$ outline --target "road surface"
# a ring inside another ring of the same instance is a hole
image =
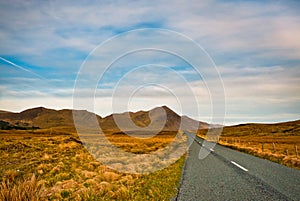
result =
[[[300,171],[289,168],[276,163],[233,150],[219,145],[216,145],[208,156],[201,160],[198,157],[200,149],[203,143],[203,139],[197,137],[190,147],[184,170],[180,188],[176,200],[257,200],[300,200]]]

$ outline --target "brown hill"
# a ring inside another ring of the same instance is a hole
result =
[[[37,107],[39,108],[34,108],[23,111],[19,113],[15,113],[3,111],[0,114],[0,120],[6,121],[12,125],[16,125],[20,126],[29,127],[33,126],[41,128],[47,128],[63,126],[66,127],[74,127],[73,117],[72,110],[65,109],[61,110],[57,110],[49,109],[41,107]],[[94,114],[87,111],[81,110],[83,111],[76,111],[83,117],[81,118],[88,116],[94,115]],[[102,117],[97,116],[100,120],[101,118]]]
[[[155,128],[157,124],[157,126],[161,126],[161,122],[166,122],[164,125],[162,130],[167,131],[177,131],[180,127],[181,122],[182,124],[181,130],[196,130],[200,128],[207,128],[209,124],[197,121],[185,116],[182,117],[176,113],[166,106],[157,107],[149,111],[127,112],[119,114],[113,114],[106,117],[100,120],[100,125],[103,130],[119,130],[114,119],[118,118],[121,124],[124,123],[123,130],[129,131],[133,131],[139,128],[144,128],[148,126],[151,127],[148,129]],[[122,122],[128,119],[128,115],[134,123],[134,125],[131,125],[126,122]]]
[[[118,114],[113,114],[106,117],[101,120],[100,123],[102,130],[118,129],[118,126],[116,124],[115,119],[119,119],[120,123],[124,123],[123,129],[128,130],[135,130],[139,127],[144,128],[148,126],[152,123],[154,126],[155,124],[159,125],[161,121],[164,121],[167,117],[166,125],[165,123],[164,129],[167,130],[178,130],[180,123],[180,116],[178,115],[167,107],[163,106],[164,107],[158,107],[153,109],[149,111],[127,112],[122,113]],[[129,125],[129,123],[125,121],[127,120],[129,116],[134,123],[134,125]],[[166,113],[166,117],[164,115],[164,111]],[[150,119],[150,115],[151,113],[151,117]]]
[[[264,136],[275,135],[279,136],[280,134],[281,136],[294,135],[292,136],[300,135],[300,120],[296,120],[296,121],[283,122],[270,124],[254,123],[243,124],[232,126],[227,126],[223,128],[223,131],[222,136]]]
[[[131,119],[134,124],[130,125],[126,122],[125,129],[134,131],[138,129],[143,128],[150,126],[150,129],[162,124],[161,122],[167,122],[163,126],[162,130],[167,131],[176,131],[180,128],[180,124],[182,124],[182,129],[187,130],[196,130],[199,128],[207,128],[209,125],[206,123],[197,121],[185,116],[182,117],[176,113],[166,106],[162,106],[153,109],[149,111],[127,112],[119,114],[113,114],[106,117],[102,118],[96,114],[97,121],[98,120],[102,130],[121,131],[116,124],[115,118],[121,119],[119,121],[124,122],[129,115]],[[64,109],[62,110],[56,110],[39,107],[26,110],[19,113],[15,113],[11,112],[3,111],[0,112],[0,120],[7,122],[12,125],[15,125],[29,127],[33,126],[41,128],[62,127],[74,127],[73,114],[73,110]],[[95,117],[95,114],[87,111],[81,110],[76,110],[76,114],[82,119],[84,126],[92,126],[89,120]],[[124,127],[123,125],[122,129],[123,131]]]

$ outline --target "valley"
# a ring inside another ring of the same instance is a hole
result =
[[[161,165],[158,158],[148,161],[141,162],[146,154],[158,153],[166,148],[175,141],[179,141],[179,147],[187,143],[187,139],[181,130],[188,130],[209,141],[214,141],[222,145],[288,166],[299,170],[299,159],[296,150],[300,143],[300,125],[299,121],[271,124],[247,124],[224,127],[221,136],[212,136],[208,139],[206,135],[208,127],[213,126],[206,123],[197,121],[185,116],[182,117],[165,106],[148,111],[129,112],[116,114],[121,120],[129,116],[137,127],[144,129],[152,123],[163,121],[166,117],[166,122],[158,134],[153,137],[149,137],[147,132],[152,130],[138,131],[129,126],[123,130],[119,129],[112,114],[104,118],[87,111],[76,111],[84,123],[88,131],[84,134],[78,134],[74,124],[72,110],[53,110],[40,107],[31,109],[18,113],[0,111],[1,126],[0,135],[1,142],[0,147],[0,163],[1,187],[0,199],[10,198],[11,200],[26,196],[33,200],[168,200],[176,197],[179,188],[186,156],[185,154],[175,160],[169,159],[170,165],[157,171],[145,174],[136,173],[151,170],[152,167]],[[129,160],[131,163],[142,163],[138,168],[128,165],[123,157],[115,156],[107,146],[105,140],[122,151],[138,156]],[[100,147],[106,158],[106,165],[95,159],[95,152],[88,152],[87,147],[90,147],[89,151]],[[96,119],[101,129],[100,133],[91,122],[92,117]],[[114,167],[120,166],[125,172],[120,172],[110,168],[107,163]],[[165,115],[160,113],[161,109],[165,110]],[[159,157],[165,157],[162,152]],[[134,134],[134,137],[127,134]]]

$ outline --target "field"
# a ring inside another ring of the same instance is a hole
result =
[[[68,132],[64,132],[65,128],[55,128],[57,129],[21,130],[12,130],[0,131],[0,181],[1,185],[0,194],[0,200],[21,200],[26,198],[30,200],[169,200],[175,197],[179,186],[185,157],[182,157],[170,166],[153,173],[145,174],[122,173],[114,170],[97,161],[84,147],[72,130]],[[138,139],[134,140],[126,135],[109,133],[107,137],[111,143],[128,152],[141,154],[148,153],[161,149],[174,140],[174,134],[167,133],[150,139]]]
[[[222,133],[220,137],[215,136],[211,136],[209,140],[217,142],[222,145],[244,152],[285,165],[296,169],[300,169],[300,157],[299,153],[300,149],[300,121],[296,121],[294,122],[283,123],[273,124],[248,124],[226,127],[225,126]],[[203,138],[207,138],[206,134],[207,130],[200,130],[197,135]]]

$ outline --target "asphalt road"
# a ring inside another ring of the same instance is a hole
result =
[[[218,145],[214,147],[209,155],[203,159],[199,159],[199,152],[204,140],[197,137],[190,147],[180,188],[176,200],[226,200],[300,200],[300,171],[296,170],[262,159]]]

